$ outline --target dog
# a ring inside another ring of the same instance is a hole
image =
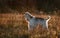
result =
[[[48,29],[48,22],[51,18],[51,16],[48,16],[48,19],[40,18],[38,18],[32,15],[28,12],[25,12],[24,16],[26,21],[28,22],[28,30],[31,30],[37,27],[38,23],[39,24],[44,28]]]

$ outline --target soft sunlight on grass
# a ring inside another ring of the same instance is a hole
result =
[[[29,32],[28,31],[28,26],[26,25],[28,25],[24,18],[23,14],[0,14],[0,38],[60,38],[60,17],[56,15],[51,15],[51,20],[49,22],[49,31],[46,31],[48,30],[41,28],[40,26],[36,26],[38,27],[33,30]],[[35,13],[35,16],[40,17],[47,18],[47,15],[36,15]]]

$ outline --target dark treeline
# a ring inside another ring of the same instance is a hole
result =
[[[34,8],[39,11],[42,11],[40,10],[47,12],[55,11],[60,10],[60,0],[0,0],[0,13],[5,13],[6,11],[9,12],[12,10],[22,11],[23,10],[28,10],[33,8],[34,10]]]

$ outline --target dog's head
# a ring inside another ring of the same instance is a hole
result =
[[[28,12],[25,12],[24,16],[27,21],[28,21],[32,18],[34,17]]]

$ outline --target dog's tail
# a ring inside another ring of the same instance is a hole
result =
[[[48,19],[45,20],[49,21],[51,18],[51,16],[48,16]]]

